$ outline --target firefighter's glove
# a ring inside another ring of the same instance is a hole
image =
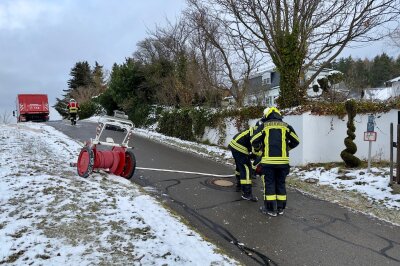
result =
[[[262,173],[262,168],[261,164],[258,164],[255,170],[255,174],[258,175],[260,175],[261,177]]]

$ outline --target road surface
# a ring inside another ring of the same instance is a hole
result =
[[[240,200],[240,193],[234,191],[234,187],[224,187],[213,184],[217,180],[234,181],[233,178],[217,178],[190,174],[137,170],[132,180],[182,216],[186,218],[190,225],[224,250],[245,265],[400,265],[400,228],[366,215],[353,212],[336,204],[316,199],[288,188],[288,205],[283,216],[269,217],[260,213],[258,209],[262,204],[262,200],[256,203]],[[138,167],[168,169],[219,174],[232,174],[233,167],[158,143],[135,135],[130,143],[134,148]],[[76,127],[70,126],[66,120],[47,123],[65,134],[82,142],[94,136],[96,124],[79,121]],[[262,199],[261,181],[257,179],[253,192]],[[121,136],[121,132],[109,131],[110,136],[117,139]]]

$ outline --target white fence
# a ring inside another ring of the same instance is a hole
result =
[[[344,140],[347,135],[347,116],[340,120],[337,116],[319,116],[307,113],[300,115],[292,115],[284,117],[284,121],[290,124],[295,130],[301,141],[300,145],[292,151],[290,155],[291,165],[304,165],[310,163],[338,162],[342,160],[340,156],[341,151],[345,149]],[[390,112],[381,114],[375,114],[375,130],[377,133],[377,141],[372,143],[372,159],[376,161],[384,160],[388,161],[390,158],[390,123],[394,123],[394,138],[396,138],[396,128],[397,124],[398,110],[391,110]],[[356,137],[355,142],[357,146],[356,156],[363,160],[368,159],[368,142],[364,140],[364,133],[367,129],[368,115],[358,115],[355,117]],[[227,146],[229,142],[237,132],[233,119],[226,119],[226,130],[223,135],[218,129],[207,128],[202,140],[207,140],[214,144],[223,144]],[[257,120],[252,120],[249,123],[254,126]],[[394,155],[396,158],[396,152],[394,149]],[[224,138],[220,136],[227,134]]]

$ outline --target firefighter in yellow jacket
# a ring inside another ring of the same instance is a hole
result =
[[[250,160],[252,153],[251,139],[254,134],[255,127],[250,127],[250,128],[235,135],[229,144],[228,148],[229,147],[232,153],[236,166],[236,171],[235,173],[237,181],[237,191],[242,190],[242,199],[256,202],[257,198],[252,194],[252,178],[253,172],[252,165]]]
[[[264,205],[259,209],[263,213],[272,216],[282,215],[286,205],[287,198],[286,193],[285,180],[290,168],[289,163],[289,151],[297,146],[300,141],[293,128],[282,120],[281,112],[276,107],[271,107],[266,110],[264,123],[260,124],[251,140],[254,149],[258,150],[262,150],[261,166],[262,170],[261,176],[264,184]]]

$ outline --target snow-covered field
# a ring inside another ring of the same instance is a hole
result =
[[[109,176],[104,173],[96,173],[86,180],[76,175],[75,169],[69,166],[69,162],[76,161],[80,145],[48,125],[27,123],[15,125],[0,125],[0,264],[27,265],[143,265],[234,265],[239,264],[227,256],[221,254],[214,245],[202,239],[200,235],[190,229],[153,199],[149,196],[140,192],[134,184],[119,177]]]

